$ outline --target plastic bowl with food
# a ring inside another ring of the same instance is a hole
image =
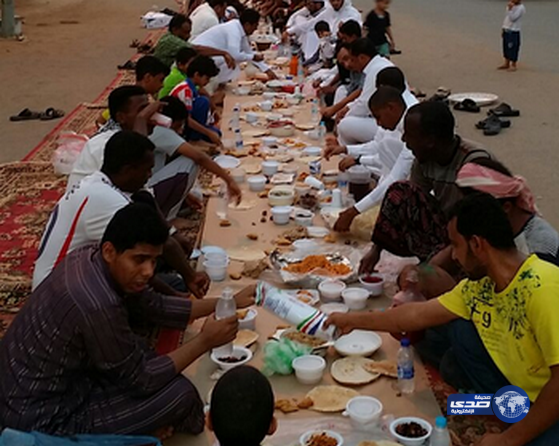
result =
[[[382,339],[376,332],[365,330],[354,330],[350,333],[340,337],[334,342],[334,347],[339,354],[343,356],[357,356],[366,357],[370,356],[382,346]]]
[[[418,446],[423,445],[430,436],[432,431],[432,425],[427,421],[423,419],[415,417],[403,417],[395,420],[390,424],[389,429],[392,436],[400,443],[405,446]]]
[[[362,310],[366,308],[367,300],[369,296],[369,291],[362,288],[352,287],[346,289],[341,293],[344,303],[348,306],[350,310]]]
[[[313,355],[305,355],[293,359],[292,364],[297,379],[300,383],[309,385],[312,384],[316,384],[321,381],[326,367],[326,361],[321,356]]]
[[[280,163],[278,161],[270,160],[266,160],[261,163],[262,171],[263,174],[269,177],[273,176],[274,174],[278,172]]]
[[[288,137],[292,136],[295,132],[295,127],[291,121],[286,121],[280,120],[272,122],[268,125],[268,129],[273,136],[280,137]]]
[[[341,415],[347,416],[351,419],[352,423],[358,427],[364,426],[378,421],[383,411],[383,405],[378,399],[368,396],[358,396],[349,400],[346,406],[346,410]]]
[[[249,86],[240,86],[238,87],[237,87],[236,91],[238,95],[243,96],[249,95],[251,91],[251,87]]]
[[[320,311],[327,315],[330,315],[334,313],[348,313],[349,309],[345,304],[337,302],[333,302],[331,303],[327,303],[320,306]]]
[[[301,436],[299,440],[300,446],[342,446],[344,441],[342,436],[336,432],[329,430],[313,430],[305,433]]]
[[[384,285],[384,278],[382,274],[376,273],[372,273],[370,274],[366,274],[359,277],[359,280],[363,287],[369,291],[372,296],[379,296],[382,294]]]
[[[226,371],[245,364],[249,362],[252,358],[253,354],[251,350],[245,347],[239,346],[233,346],[233,352],[231,356],[226,358],[221,357],[219,358],[216,356],[215,351],[212,351],[210,357],[213,362],[218,365],[221,369]]]
[[[325,279],[318,285],[318,289],[321,295],[323,302],[337,302],[341,301],[342,292],[346,289],[346,284],[340,280],[334,279]]]
[[[308,210],[302,209],[300,209],[295,211],[294,219],[296,224],[307,227],[312,225],[312,222],[314,217],[314,213]]]
[[[267,40],[256,40],[255,43],[256,47],[258,51],[265,51],[269,49],[271,47],[272,43],[271,41]]]
[[[267,147],[271,147],[277,144],[279,138],[266,136],[261,138],[262,143]]]
[[[304,149],[303,150],[303,154],[307,156],[315,157],[317,156],[321,156],[322,152],[322,149],[319,147],[311,146]]]
[[[239,319],[239,329],[255,330],[256,324],[256,320],[258,313],[256,309],[252,308],[250,308],[243,319]]]
[[[262,175],[258,175],[254,176],[248,177],[247,182],[250,190],[254,192],[259,192],[264,190],[265,189],[266,181],[266,177]]]
[[[275,186],[269,191],[268,196],[268,201],[271,206],[291,206],[294,200],[295,194],[293,187],[289,186]]]
[[[271,113],[267,115],[266,116],[266,120],[270,122],[274,122],[283,119],[283,115],[278,113]]]

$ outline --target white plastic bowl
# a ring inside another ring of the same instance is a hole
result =
[[[244,360],[233,363],[229,363],[220,361],[212,350],[210,357],[213,362],[218,365],[221,369],[226,371],[245,364],[249,362],[252,358],[253,354],[251,350],[245,347],[233,345],[233,351],[232,356],[237,358],[245,356]]]
[[[334,347],[339,354],[343,356],[359,356],[366,357],[370,356],[382,346],[382,339],[376,332],[363,330],[354,330],[350,333],[340,337],[334,342]]]
[[[294,135],[295,131],[295,127],[292,125],[284,125],[286,126],[276,127],[270,127],[269,130],[272,135],[278,137],[289,137]]]
[[[245,116],[247,123],[254,123],[258,121],[258,116],[256,113],[252,112],[247,112]]]
[[[278,121],[282,119],[283,119],[283,115],[278,113],[271,113],[266,116],[266,120],[270,122]]]
[[[304,210],[303,209],[295,211],[295,223],[302,226],[306,226],[307,227],[312,225],[312,222],[314,217],[314,213],[308,210]]]
[[[288,206],[276,206],[271,209],[273,222],[277,225],[284,225],[289,223],[290,216],[292,208]]]
[[[342,293],[346,288],[346,284],[340,280],[334,279],[326,279],[318,284],[318,289],[321,295],[323,302],[340,302],[341,300]]]
[[[243,96],[249,95],[251,91],[251,87],[249,86],[240,86],[238,87],[237,88],[237,93],[238,95]]]
[[[282,169],[283,173],[296,175],[298,173],[299,167],[298,165],[294,164],[284,164]]]
[[[292,366],[298,381],[303,384],[316,384],[321,381],[326,366],[326,362],[322,357],[315,355],[306,355],[293,359]]]
[[[268,136],[266,137],[262,137],[261,140],[264,145],[268,147],[270,147],[276,144],[277,144],[278,140],[276,137],[272,137]]]
[[[245,318],[240,320],[239,321],[239,329],[255,330],[255,323],[258,313],[256,309],[252,308],[250,308]]]
[[[361,310],[365,309],[369,295],[369,291],[362,288],[353,287],[345,289],[342,293],[342,297],[344,302],[350,310]]]
[[[383,405],[378,399],[368,396],[358,396],[349,400],[346,406],[346,410],[341,414],[350,418],[353,425],[357,427],[361,427],[378,421],[383,411]]]
[[[263,111],[271,111],[273,107],[273,103],[271,100],[267,100],[259,103],[260,107]]]
[[[311,157],[317,156],[321,156],[322,152],[322,150],[320,147],[310,146],[311,147],[306,147],[303,151],[303,153],[307,156],[313,156]]]
[[[203,263],[204,268],[210,279],[215,282],[223,281],[226,277],[227,273],[227,268],[230,260],[223,261],[209,260],[205,260]]]
[[[313,430],[305,433],[301,436],[299,440],[300,446],[306,446],[309,439],[314,435],[323,433],[330,437],[334,438],[338,441],[336,446],[342,446],[344,441],[342,436],[336,432],[329,430]]]
[[[245,180],[245,170],[241,168],[236,168],[231,171],[231,176],[236,183],[243,183]]]
[[[368,274],[360,276],[359,280],[363,287],[369,291],[372,296],[380,296],[383,292],[384,282],[384,278],[382,274],[376,273],[371,273],[373,274]],[[372,283],[364,280],[368,277],[377,277],[381,281]]]
[[[390,424],[389,429],[392,436],[400,443],[405,446],[419,446],[424,444],[426,440],[430,437],[432,430],[432,425],[427,421],[423,419],[415,417],[403,417],[395,420]],[[415,422],[421,425],[425,429],[427,430],[427,434],[425,436],[414,438],[405,437],[400,435],[396,432],[396,427],[402,424],[408,423],[410,422]]]
[[[289,186],[276,186],[271,189],[268,194],[268,201],[271,206],[290,206],[293,204],[295,197],[295,193],[293,187]]]
[[[261,164],[262,169],[262,173],[267,176],[270,177],[277,173],[279,169],[279,165],[280,165],[278,161],[268,160],[270,161],[263,161]]]
[[[259,192],[264,190],[266,185],[266,179],[267,178],[262,175],[255,175],[257,176],[252,176],[247,178],[248,185],[250,190],[254,192]]]
[[[319,309],[325,314],[330,315],[334,313],[345,313],[349,312],[349,309],[345,304],[336,302],[331,302],[333,303],[328,303],[321,305]]]

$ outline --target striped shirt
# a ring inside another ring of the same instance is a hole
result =
[[[0,429],[8,427],[25,431],[37,430],[48,433],[64,432],[65,428],[90,401],[95,393],[106,388],[118,388],[121,392],[141,398],[158,392],[178,376],[170,356],[156,356],[154,352],[146,348],[144,340],[133,332],[129,320],[132,316],[167,328],[185,329],[190,316],[191,303],[188,299],[160,295],[150,290],[134,296],[119,293],[97,246],[93,245],[81,248],[68,255],[32,294],[10,327],[0,345]],[[109,405],[118,403],[116,394],[113,401],[106,401]]]

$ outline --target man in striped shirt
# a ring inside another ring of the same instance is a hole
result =
[[[134,330],[138,325],[149,323],[169,328],[184,329],[189,322],[214,313],[217,299],[192,300],[158,294],[147,287],[168,235],[168,226],[154,209],[147,204],[133,203],[118,211],[108,225],[100,244],[85,246],[66,256],[54,270],[32,294],[8,330],[0,346],[0,427],[59,435],[82,433],[147,434],[171,427],[182,432],[199,433],[204,429],[203,404],[195,387],[181,372],[200,356],[211,349],[232,341],[236,336],[238,325],[236,317],[220,320],[209,317],[198,335],[167,355],[158,356]],[[235,296],[238,307],[246,307],[254,303],[254,287],[247,287]]]

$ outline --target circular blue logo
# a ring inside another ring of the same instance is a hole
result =
[[[502,388],[494,394],[492,401],[492,407],[493,411],[498,418],[507,423],[515,423],[523,419],[528,413],[530,406],[530,401],[527,394],[524,390],[516,386],[510,385]]]

